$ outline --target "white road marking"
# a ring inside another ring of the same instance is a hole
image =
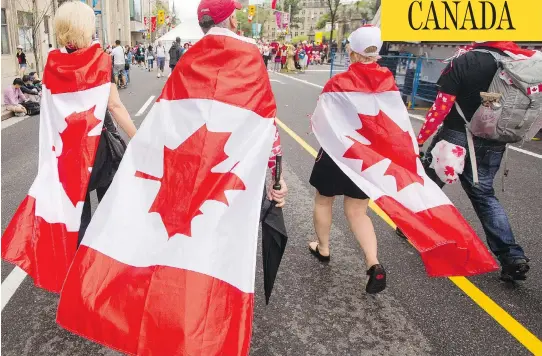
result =
[[[270,82],[277,82],[281,84],[283,84],[285,83],[281,81],[276,79],[270,79]]]
[[[317,70],[305,70],[305,72],[325,72],[329,73],[330,71],[330,69],[319,69]],[[343,72],[347,70],[343,69],[337,69],[335,68],[334,67],[333,72]]]
[[[1,128],[2,130],[13,125],[26,119],[30,117],[30,116],[26,115],[28,116],[18,117],[13,117],[6,120],[3,120],[1,123]]]
[[[274,74],[289,78],[290,79],[301,82],[305,84],[313,86],[321,89],[323,86],[304,80],[294,77],[284,74],[276,72],[274,72]]]
[[[136,114],[135,117],[140,116],[145,112],[147,108],[153,101],[153,99],[156,97],[153,95],[149,97],[149,98]]]
[[[537,158],[542,159],[542,154],[538,154],[533,152],[510,145],[509,149],[528,155]],[[280,75],[299,82],[319,88],[323,88],[323,86],[294,77],[284,74],[280,73],[276,73],[274,74]],[[425,117],[415,114],[409,114],[409,117],[416,120],[424,122],[425,121]]]
[[[23,282],[27,275],[23,270],[16,266],[9,275],[5,279],[1,286],[1,307],[0,311],[2,311],[16,291],[21,284]]]

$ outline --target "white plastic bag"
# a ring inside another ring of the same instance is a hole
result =
[[[456,145],[441,139],[435,146],[431,152],[432,156],[432,161],[430,165],[435,171],[440,180],[446,184],[453,184],[459,180],[459,174],[463,173],[465,163],[466,149],[461,146]]]

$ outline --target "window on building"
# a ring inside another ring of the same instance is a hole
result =
[[[304,35],[304,31],[301,31],[300,34],[302,37]]]
[[[6,9],[2,8],[1,11],[1,54],[10,54],[9,38],[7,22],[6,15]]]
[[[294,34],[295,38],[296,37],[298,36],[298,32],[296,31]]]
[[[24,51],[28,52],[32,51],[32,34],[33,18],[32,13],[29,12],[17,11],[18,35],[19,45],[21,45]]]

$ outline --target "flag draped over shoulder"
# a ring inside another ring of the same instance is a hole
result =
[[[419,152],[412,127],[391,71],[376,64],[355,63],[347,72],[332,77],[324,88],[312,118],[313,131],[322,147],[355,184],[367,194],[394,222],[408,237],[420,254],[429,276],[466,276],[489,272],[498,268],[494,259],[471,227],[442,191],[426,174],[418,157]]]
[[[275,133],[274,120],[276,107],[265,67],[255,45],[225,29],[213,28],[182,57],[138,132],[129,145],[113,182],[94,215],[61,292],[57,321],[63,327],[75,333],[128,354],[148,355],[248,355],[252,328],[254,283],[259,217],[267,164]]]
[[[110,90],[111,68],[111,58],[100,49],[99,44],[85,49],[79,50],[71,54],[54,51],[49,54],[43,78],[43,95],[41,99],[39,142],[39,164],[37,176],[28,193],[16,212],[2,237],[2,258],[17,265],[30,275],[37,286],[55,292],[59,292],[76,251],[81,215],[91,171],[99,141]]]

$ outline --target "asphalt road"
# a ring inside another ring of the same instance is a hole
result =
[[[531,258],[531,271],[526,282],[513,286],[499,282],[497,272],[469,279],[476,287],[463,292],[449,279],[427,278],[417,252],[406,242],[396,237],[393,230],[380,217],[371,213],[379,241],[379,258],[388,270],[388,289],[375,297],[364,293],[365,278],[362,254],[346,223],[340,199],[336,201],[331,240],[332,262],[326,266],[322,265],[307,252],[307,242],[313,238],[312,215],[312,202],[314,191],[308,182],[314,159],[293,137],[281,129],[284,157],[284,173],[289,189],[288,204],[284,211],[290,238],[270,305],[265,307],[260,259],[256,277],[256,302],[251,356],[292,355],[531,355],[523,344],[538,345],[542,336],[542,246],[538,229],[542,206],[537,195],[541,186],[538,175],[542,170],[542,157],[510,150],[510,172],[505,193],[498,190],[498,196],[508,212],[517,238]],[[1,313],[2,355],[118,355],[116,353],[61,329],[54,323],[58,297],[33,287],[31,280],[26,278]],[[31,117],[2,129],[2,232],[6,227],[15,210],[28,191],[37,171],[38,117]],[[277,102],[279,119],[315,150],[319,147],[313,135],[309,135],[309,116],[314,109],[320,88],[329,76],[323,67],[316,67],[319,71],[302,74],[291,77],[275,74],[270,75]],[[120,95],[136,124],[140,125],[145,115],[134,117],[151,95],[158,96],[165,80],[136,68],[132,70],[132,85]],[[446,192],[482,237],[483,232],[469,201],[459,186],[446,187]],[[523,149],[542,155],[542,143],[529,143]],[[2,261],[2,287],[13,266]],[[520,324],[515,324],[491,304],[487,296]],[[510,332],[498,323],[486,310],[497,316]],[[413,117],[412,122],[416,131],[422,123]],[[542,348],[531,352],[542,354]],[[480,306],[470,297],[474,295]],[[531,339],[524,329],[532,333]]]

